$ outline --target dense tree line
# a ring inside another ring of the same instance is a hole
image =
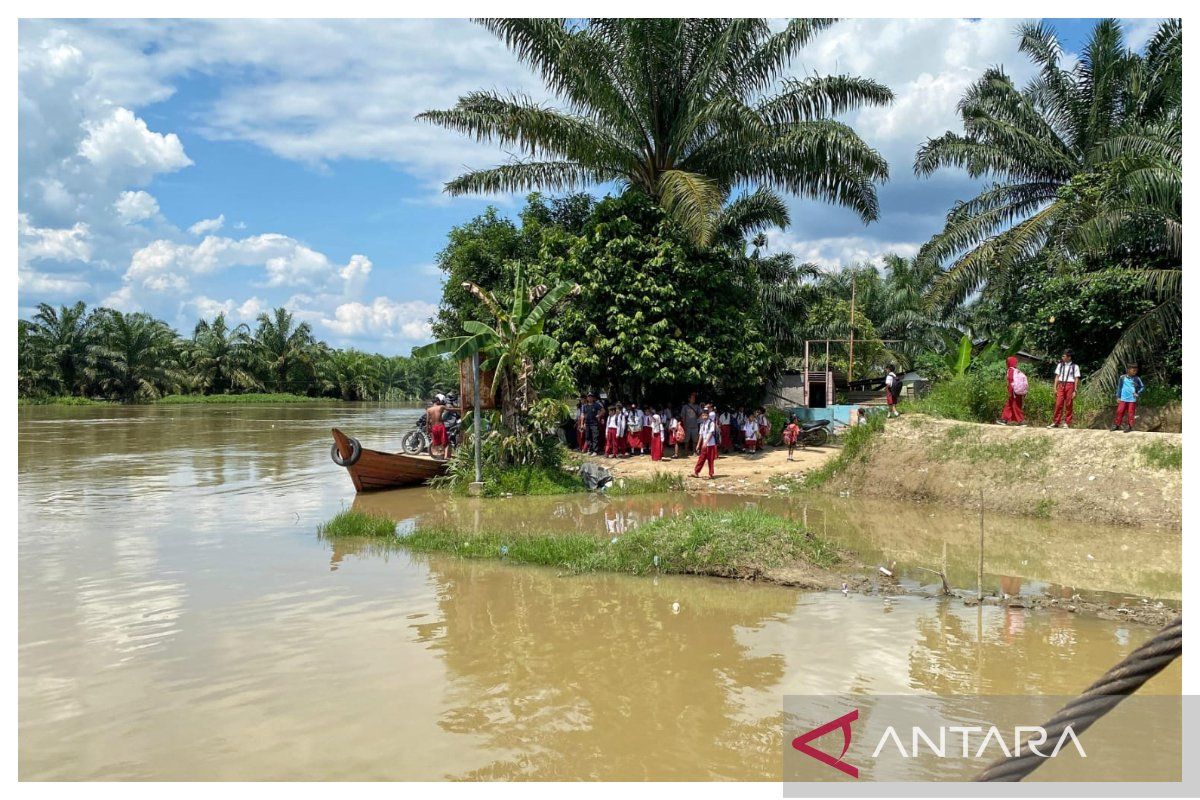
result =
[[[105,308],[88,309],[82,301],[58,308],[42,303],[30,320],[18,320],[19,394],[24,397],[74,396],[130,402],[149,401],[167,394],[234,394],[267,391],[351,400],[410,401],[429,397],[434,391],[458,387],[457,366],[442,359],[420,359],[335,349],[315,338],[308,322],[297,322],[292,313],[281,307],[259,316],[254,327],[229,324],[223,314],[197,323],[190,337],[181,335],[164,322],[144,313],[127,313]]]

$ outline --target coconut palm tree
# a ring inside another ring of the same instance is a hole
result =
[[[259,385],[250,368],[250,328],[244,323],[230,328],[223,313],[216,316],[211,323],[203,319],[198,321],[195,327],[191,344],[191,372],[197,387],[201,392],[223,393],[235,388],[254,388]]]
[[[948,268],[934,291],[935,300],[948,303],[961,302],[988,281],[1030,258],[1068,259],[1081,254],[1080,225],[1093,216],[1087,211],[1112,154],[1113,144],[1141,126],[1169,124],[1181,114],[1182,24],[1177,20],[1164,22],[1141,55],[1126,49],[1119,24],[1111,19],[1097,23],[1076,64],[1064,67],[1062,49],[1051,29],[1040,23],[1022,26],[1019,49],[1039,67],[1038,75],[1021,90],[1001,68],[990,68],[958,103],[965,133],[948,133],[925,142],[916,154],[915,171],[924,176],[944,168],[962,168],[973,177],[988,177],[996,181],[973,199],[956,204],[949,213],[944,229],[926,244],[919,257]]]
[[[257,319],[258,325],[253,337],[252,346],[258,368],[273,391],[305,393],[314,378],[314,350],[316,343],[310,326],[306,321],[296,324],[293,314],[280,306],[269,313],[261,313]]]
[[[177,335],[169,326],[145,313],[124,313],[109,309],[103,309],[98,312],[98,328],[96,342],[91,351],[87,373],[105,392],[128,404],[139,399],[156,398],[166,389],[179,383],[175,365],[178,348]]]
[[[493,391],[500,403],[503,423],[511,433],[521,435],[525,426],[523,417],[536,400],[535,371],[538,362],[558,346],[558,341],[543,332],[546,318],[556,305],[568,296],[579,291],[579,285],[563,280],[552,288],[543,286],[527,287],[523,267],[517,264],[511,304],[507,307],[490,291],[469,282],[463,284],[488,310],[495,319],[492,325],[476,320],[463,321],[465,335],[446,338],[412,350],[413,358],[420,359],[448,355],[453,362],[459,362],[479,352],[484,360],[481,369],[494,372]]]
[[[875,185],[888,177],[885,159],[835,116],[860,107],[890,103],[892,91],[873,80],[848,75],[784,78],[792,58],[833,19],[796,19],[776,33],[761,19],[592,19],[577,23],[559,19],[486,19],[479,21],[537,73],[563,107],[553,109],[527,97],[482,89],[463,96],[452,109],[425,112],[417,118],[520,152],[510,163],[465,173],[445,185],[450,194],[576,189],[585,185],[614,182],[643,191],[671,213],[702,245],[724,226],[720,208],[737,187],[760,187],[745,195],[758,211],[783,228],[787,223],[786,210],[774,195],[776,189],[845,206],[871,222],[879,214]]]
[[[52,384],[60,393],[69,395],[79,391],[96,336],[96,319],[87,312],[86,304],[81,301],[69,306],[63,305],[57,309],[46,303],[39,304],[37,312],[31,319],[27,335],[30,346],[36,350],[42,363],[42,382]]]

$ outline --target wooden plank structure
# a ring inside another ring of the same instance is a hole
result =
[[[357,492],[365,492],[424,484],[430,479],[444,473],[447,462],[422,455],[411,455],[396,453],[389,453],[363,448],[336,427],[332,431],[335,448],[351,478]],[[359,450],[357,459],[353,459],[355,449]]]

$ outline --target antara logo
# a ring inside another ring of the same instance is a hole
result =
[[[852,737],[851,723],[857,720],[860,712],[856,709],[844,715],[809,731],[794,739],[792,743],[793,748],[830,766],[856,779],[860,775],[857,767],[847,763],[842,760],[849,748]],[[815,749],[807,743],[818,738],[840,728],[844,736],[844,743],[840,754],[836,758],[825,752]]]
[[[942,726],[937,729],[937,736],[932,736],[919,726],[913,726],[911,730],[911,749],[906,749],[895,726],[889,725],[880,737],[871,757],[878,758],[890,741],[901,758],[916,758],[921,754],[923,742],[925,751],[938,758],[957,757],[952,741],[956,734],[961,744],[962,758],[991,759],[1001,755],[1005,757],[1020,756],[1024,747],[1040,758],[1056,758],[1065,745],[1072,744],[1080,757],[1086,758],[1087,754],[1072,727],[1068,725],[1059,735],[1049,753],[1038,748],[1048,745],[1050,736],[1042,726],[1016,726],[1013,731],[1011,750],[1000,730],[995,726]],[[852,742],[852,723],[858,720],[860,712],[856,709],[807,732],[792,740],[793,748],[856,779],[859,777],[859,768],[843,760]],[[809,743],[837,730],[842,730],[844,746],[836,757],[814,747]],[[972,748],[971,734],[977,734],[977,746]]]

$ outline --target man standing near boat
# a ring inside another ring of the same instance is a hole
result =
[[[452,455],[446,428],[443,418],[445,412],[451,409],[444,394],[439,393],[435,397],[434,401],[426,412],[426,419],[428,426],[431,440],[430,455],[435,458],[449,459]]]

